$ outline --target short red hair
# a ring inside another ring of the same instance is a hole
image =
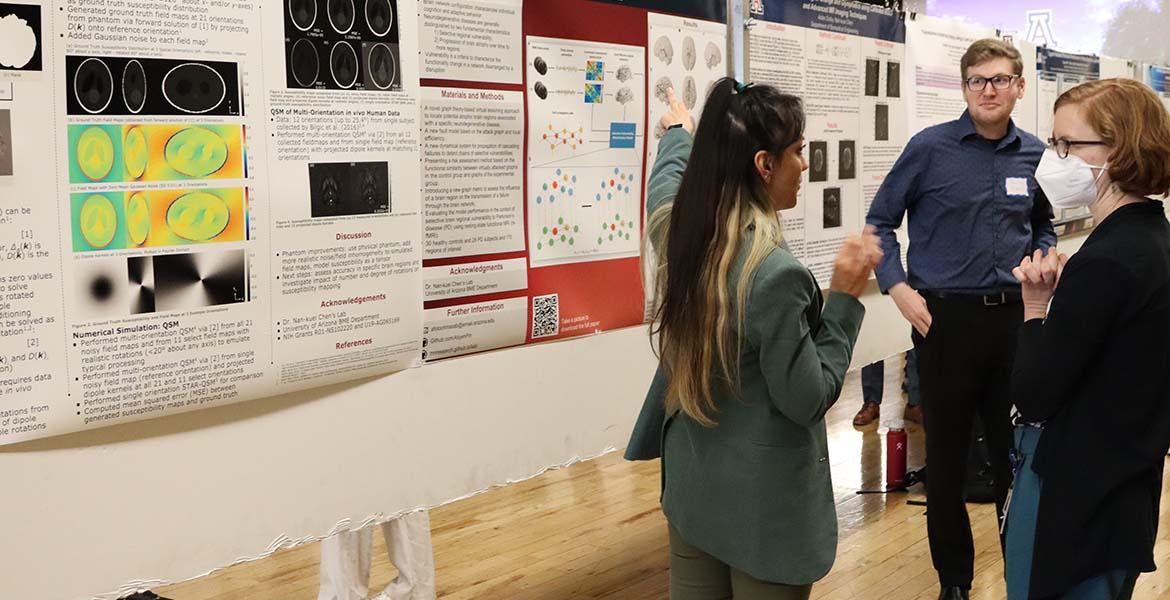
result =
[[[1170,115],[1158,96],[1148,87],[1136,81],[1127,79],[1107,79],[1084,83],[1067,91],[1057,99],[1054,110],[1067,105],[1076,105],[1082,108],[1090,124],[1112,150],[1109,159],[1108,171],[1110,179],[1125,192],[1141,196],[1163,196],[1170,193]]]

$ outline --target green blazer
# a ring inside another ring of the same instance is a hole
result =
[[[666,383],[661,367],[653,380],[626,454],[631,459],[649,458],[657,441],[663,460],[663,509],[669,521],[688,542],[759,580],[795,585],[811,584],[829,573],[836,553],[837,528],[824,415],[838,398],[864,314],[864,306],[850,295],[833,293],[824,299],[812,274],[788,250],[778,245],[756,270],[745,305],[743,348],[739,359],[740,379],[735,390],[724,386],[713,390],[718,409],[717,426],[707,429],[677,410],[667,415],[663,406]],[[687,132],[675,128],[664,135],[648,185],[648,213],[673,200],[689,157],[692,140]],[[729,285],[734,296],[739,274],[738,268],[731,273]],[[648,232],[656,246],[660,245],[662,232]]]

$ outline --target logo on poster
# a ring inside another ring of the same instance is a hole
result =
[[[749,7],[751,14],[760,16],[764,15],[765,11],[763,0],[751,0]]]
[[[1046,45],[1056,46],[1056,40],[1052,30],[1053,12],[1050,8],[1045,10],[1026,11],[1027,19],[1029,24],[1028,31],[1024,39],[1039,46]]]

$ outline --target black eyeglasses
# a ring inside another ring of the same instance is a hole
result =
[[[1071,140],[1063,138],[1048,138],[1048,147],[1054,149],[1059,157],[1063,159],[1067,158],[1071,147],[1077,145],[1107,145],[1106,142],[1099,140]]]
[[[989,82],[995,90],[1006,90],[1021,76],[1017,75],[997,75],[992,77],[973,76],[966,79],[965,83],[968,89],[973,92],[983,92]]]

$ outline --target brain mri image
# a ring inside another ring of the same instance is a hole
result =
[[[623,87],[617,92],[616,97],[617,102],[624,105],[634,100],[634,95],[632,90],[628,87]]]
[[[75,75],[73,84],[75,97],[82,107],[88,112],[95,114],[105,111],[112,101],[114,93],[114,83],[113,76],[108,66],[103,60],[96,58],[88,58],[80,64]]]
[[[126,108],[132,113],[136,114],[141,112],[145,104],[147,93],[147,83],[145,71],[140,60],[131,60],[125,66],[122,76],[122,95]]]
[[[365,5],[365,14],[367,25],[372,33],[376,36],[382,37],[390,33],[395,17],[394,12],[394,8],[389,0],[366,0]]]
[[[311,217],[329,217],[388,213],[390,208],[389,169],[387,162],[363,162],[359,163],[313,163],[309,165]]]
[[[839,143],[838,177],[843,180],[850,179],[854,179],[856,175],[856,165],[855,142],[851,140],[844,140]]]
[[[900,97],[900,63],[892,61],[887,63],[887,76],[886,93],[887,97],[894,98]]]
[[[697,103],[698,97],[697,86],[694,78],[688,75],[684,82],[682,97],[684,105],[690,110],[694,110]]]
[[[97,126],[87,128],[78,138],[75,151],[75,155],[78,166],[85,177],[92,181],[99,181],[104,179],[109,175],[113,168],[115,157],[114,143],[108,132]]]
[[[697,61],[697,54],[694,39],[688,36],[684,38],[681,51],[683,66],[689,71],[693,70]]]
[[[240,115],[240,105],[238,63],[217,61],[137,57],[65,55],[66,111],[69,115],[104,115],[179,116],[196,114],[232,116]]]
[[[110,245],[117,233],[119,224],[117,212],[113,203],[107,195],[101,194],[95,194],[88,197],[82,205],[79,214],[78,226],[85,241],[92,247],[96,249],[103,249]]]
[[[538,97],[543,100],[547,99],[548,93],[547,87],[543,83],[538,81],[534,86],[534,90]]]
[[[865,96],[876,97],[879,95],[880,60],[874,59],[866,59],[865,82]]]
[[[704,55],[705,61],[708,69],[714,69],[722,63],[722,50],[713,42],[708,42],[706,45]]]
[[[334,82],[339,86],[346,89],[350,88],[356,83],[358,75],[358,57],[352,45],[347,42],[339,42],[333,45],[330,55],[330,64],[331,72]]]
[[[661,36],[654,42],[653,50],[654,56],[667,65],[673,64],[674,50],[671,40],[665,36]]]
[[[227,91],[226,82],[220,74],[209,66],[197,63],[187,63],[174,68],[163,78],[163,95],[174,108],[186,113],[201,114],[212,111],[224,101]]]
[[[809,179],[810,182],[823,182],[828,180],[828,144],[824,141],[814,141],[809,143],[809,154],[810,158]]]
[[[293,89],[357,90],[397,92],[402,90],[402,62],[399,46],[400,16],[398,12],[398,0],[284,0],[285,4],[284,34],[286,54],[286,87]]]
[[[230,218],[230,210],[226,202],[220,197],[206,191],[197,191],[182,195],[172,203],[167,210],[166,217],[167,224],[174,233],[184,240],[199,242],[208,241],[219,235],[227,228]]]
[[[534,61],[533,65],[537,72],[541,75],[547,75],[548,70],[548,66],[545,60],[541,57],[537,57]]]
[[[875,106],[875,141],[889,141],[889,106],[885,104],[879,104]]]
[[[823,228],[828,229],[842,227],[841,189],[834,187],[832,188],[826,188],[823,193]]]
[[[631,68],[628,66],[622,65],[617,71],[616,78],[621,82],[627,82],[633,78],[633,74]]]
[[[219,171],[227,162],[229,151],[227,142],[213,131],[200,127],[189,127],[173,135],[165,144],[164,156],[168,164],[178,172],[190,177],[205,178]]]
[[[352,0],[327,0],[326,4],[326,8],[330,24],[337,33],[344,34],[350,32],[353,28],[356,16],[356,11]]]
[[[295,81],[302,87],[311,87],[317,82],[320,66],[319,57],[316,47],[307,39],[302,38],[293,43],[290,60],[290,70]]]
[[[151,226],[149,206],[145,192],[135,192],[126,200],[125,215],[127,233],[132,243],[136,246],[140,246],[145,243],[149,235]]]
[[[398,80],[398,70],[397,47],[384,43],[377,43],[373,44],[363,43],[363,49],[366,89],[387,90],[392,88],[399,89]]]
[[[291,21],[297,28],[303,31],[307,31],[315,24],[317,16],[317,5],[316,0],[288,0],[288,13]]]
[[[124,164],[128,175],[135,180],[142,178],[145,173],[149,159],[149,150],[143,127],[136,126],[127,130],[124,137],[122,150]]]
[[[667,77],[662,77],[655,83],[654,94],[657,99],[663,103],[669,105],[668,92],[673,86],[673,82]]]

